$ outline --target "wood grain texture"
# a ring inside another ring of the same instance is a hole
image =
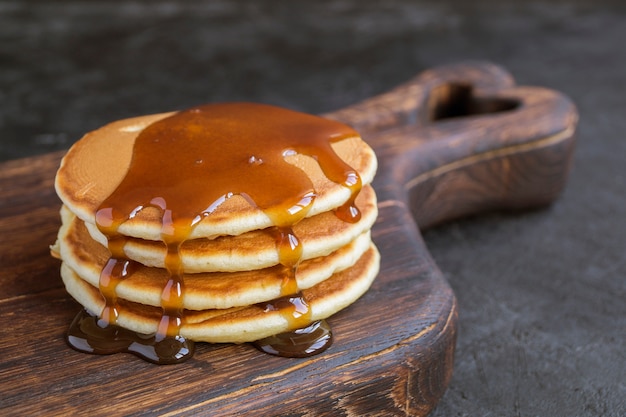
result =
[[[66,346],[63,335],[79,307],[65,292],[58,274],[59,263],[47,254],[59,224],[58,212],[60,204],[51,185],[61,154],[51,154],[2,164],[0,171],[0,229],[4,238],[0,243],[0,322],[5,334],[0,340],[0,409],[9,415],[85,413],[92,415],[268,415],[305,416],[426,415],[442,396],[451,377],[456,333],[456,300],[450,288],[428,253],[415,222],[424,228],[455,218],[493,209],[518,209],[547,204],[557,197],[565,182],[573,150],[576,110],[565,96],[550,90],[515,86],[511,75],[493,64],[476,62],[431,69],[390,92],[326,116],[353,124],[377,152],[381,166],[374,185],[378,193],[380,214],[372,235],[382,254],[381,273],[368,293],[359,302],[329,319],[335,333],[335,343],[326,353],[307,359],[289,359],[266,356],[248,345],[198,345],[195,357],[182,365],[159,367],[123,354],[104,357],[79,354]]]

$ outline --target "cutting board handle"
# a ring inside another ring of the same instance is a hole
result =
[[[514,81],[510,73],[501,67],[487,62],[466,62],[437,67],[424,71],[408,81],[394,88],[389,91],[331,113],[325,114],[326,117],[338,120],[350,125],[361,133],[384,130],[390,128],[427,121],[429,117],[429,108],[448,99],[456,100],[458,97],[452,95],[448,97],[443,96],[448,87],[459,86],[473,87],[482,91],[490,91],[514,86]]]
[[[563,189],[572,159],[577,112],[572,102],[563,94],[544,88],[516,86],[510,74],[496,65],[480,62],[469,62],[431,69],[393,90],[325,116],[351,124],[375,150],[380,163],[374,185],[379,201],[379,217],[372,236],[383,252],[381,273],[362,302],[369,307],[379,298],[400,307],[387,312],[393,319],[377,337],[401,333],[404,338],[393,351],[396,362],[388,373],[399,376],[387,387],[378,378],[375,385],[380,392],[393,392],[398,401],[380,406],[389,409],[401,403],[405,415],[425,416],[442,396],[451,377],[456,335],[456,297],[431,257],[421,237],[420,230],[456,218],[494,209],[519,209],[540,206],[552,202]],[[371,360],[367,364],[380,374],[384,363]]]
[[[421,228],[429,227],[441,222],[491,209],[518,209],[545,205],[554,200],[562,191],[570,168],[574,144],[574,132],[578,117],[574,104],[564,94],[544,88],[516,86],[512,76],[498,65],[482,62],[466,62],[436,68],[423,72],[408,82],[385,93],[325,116],[353,125],[376,151],[382,164],[375,184],[380,198],[396,200],[408,205]]]

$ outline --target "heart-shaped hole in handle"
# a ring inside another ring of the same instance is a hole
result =
[[[498,97],[478,96],[475,94],[474,87],[470,84],[452,82],[439,85],[432,89],[429,95],[427,104],[429,119],[431,121],[438,121],[451,118],[464,117],[510,111],[515,109],[520,106],[519,100]]]

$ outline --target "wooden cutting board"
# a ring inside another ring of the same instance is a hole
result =
[[[352,124],[377,152],[380,167],[374,185],[379,197],[379,217],[372,235],[382,254],[381,272],[369,292],[355,304],[330,319],[336,342],[323,354],[305,359],[290,359],[268,356],[247,345],[198,345],[195,357],[176,366],[155,366],[128,354],[94,356],[75,352],[65,344],[64,333],[80,307],[64,291],[59,274],[59,262],[50,257],[48,246],[55,241],[60,203],[53,190],[53,178],[62,155],[57,153],[0,164],[0,329],[0,408],[4,415],[74,414],[103,415],[260,415],[305,416],[427,415],[444,393],[452,374],[457,320],[455,296],[429,254],[418,230],[458,217],[494,209],[523,209],[547,204],[557,197],[565,182],[572,155],[577,114],[572,102],[559,93],[541,88],[515,86],[511,75],[493,64],[471,62],[431,69],[389,92],[325,116]]]

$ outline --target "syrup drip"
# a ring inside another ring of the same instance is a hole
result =
[[[359,221],[361,217],[361,214],[355,204],[355,200],[362,187],[361,178],[355,173],[349,173],[346,180],[343,185],[350,189],[351,195],[347,202],[335,210],[335,213],[340,220],[351,223],[355,223]]]
[[[133,263],[127,260],[122,260],[111,257],[107,262],[100,275],[99,282],[99,289],[105,300],[105,306],[100,316],[100,326],[104,326],[116,324],[119,313],[117,305],[117,301],[116,288],[119,283],[130,274]]]
[[[182,339],[179,335],[183,320],[183,290],[184,286],[183,269],[179,252],[182,241],[178,241],[174,233],[168,233],[174,230],[175,226],[171,221],[171,216],[169,211],[165,210],[165,214],[162,221],[162,231],[161,236],[166,246],[167,250],[164,264],[169,275],[169,279],[162,291],[161,298],[161,305],[163,309],[163,313],[156,334],[156,340],[160,341],[167,338]]]
[[[287,357],[300,358],[312,356],[320,353],[327,349],[332,343],[332,332],[330,327],[326,320],[321,320],[312,323],[305,327],[289,332],[283,333],[254,342],[255,347],[264,352],[273,355]]]
[[[124,352],[133,354],[155,364],[172,364],[179,363],[192,357],[194,352],[194,344],[178,338],[169,338],[157,341],[155,335],[142,335],[115,325],[109,325],[102,327],[99,323],[99,318],[82,309],[75,318],[70,326],[67,337],[68,343],[74,348],[82,352],[104,355]]]
[[[334,121],[270,106],[244,103],[206,105],[179,112],[146,127],[136,138],[129,170],[117,188],[101,205],[96,214],[96,225],[107,238],[111,256],[100,276],[100,290],[106,305],[93,326],[93,319],[81,313],[71,327],[68,342],[78,350],[96,353],[109,353],[109,344],[122,346],[119,350],[131,352],[157,363],[173,363],[190,358],[194,345],[179,334],[184,322],[184,275],[179,249],[202,219],[209,215],[228,199],[238,195],[263,211],[274,223],[280,263],[286,268],[280,298],[263,305],[265,312],[277,311],[288,321],[290,332],[255,343],[264,352],[289,356],[307,355],[326,349],[332,340],[327,324],[310,323],[311,313],[308,304],[297,286],[296,275],[302,252],[300,242],[291,227],[306,216],[316,196],[311,180],[302,170],[286,162],[285,157],[296,154],[307,155],[316,159],[323,173],[329,180],[347,187],[351,193],[349,200],[335,212],[343,221],[356,222],[361,216],[354,202],[362,186],[359,174],[337,156],[330,144],[358,134],[350,128]],[[161,238],[167,249],[165,265],[170,277],[161,294],[162,316],[155,335],[138,335],[115,326],[119,312],[116,286],[132,272],[133,262],[126,258],[123,250],[124,238],[119,232],[120,226],[149,206],[161,212]],[[284,340],[297,340],[296,347],[286,348]]]
[[[307,326],[310,322],[310,318],[311,312],[308,304],[302,294],[301,292],[296,293],[263,303],[258,304],[259,307],[263,308],[264,312],[279,311],[284,318],[288,321],[290,329],[297,329]]]

